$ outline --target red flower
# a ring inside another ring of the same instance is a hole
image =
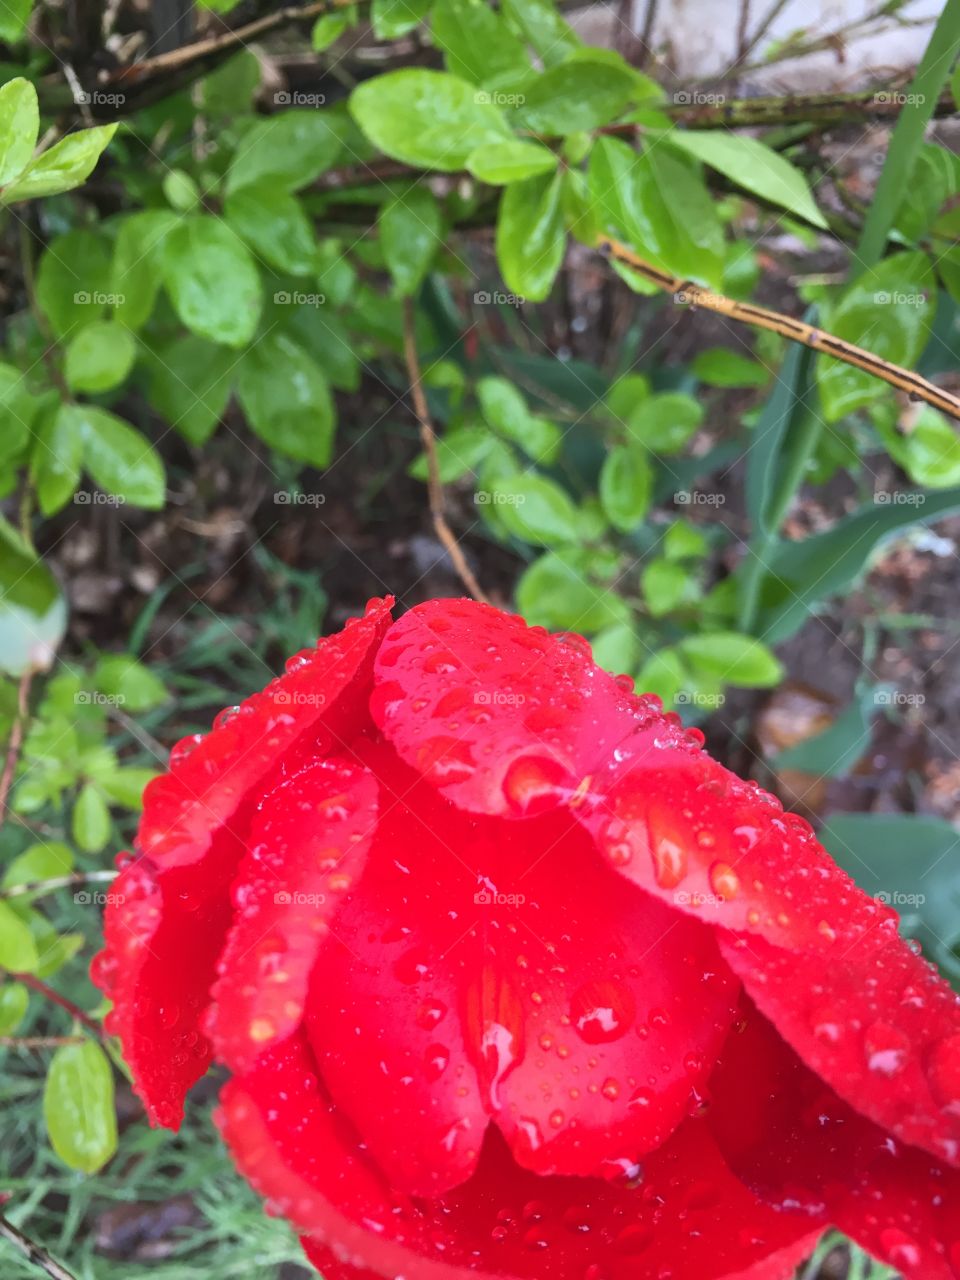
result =
[[[472,1275],[559,1280],[767,1280],[786,1276],[832,1222],[911,1278],[960,1277],[960,1001],[898,934],[895,913],[860,892],[826,855],[805,823],[704,755],[699,734],[594,666],[582,639],[551,635],[484,605],[441,599],[413,609],[392,625],[387,601],[287,664],[288,673],[173,752],[170,772],[148,787],[135,859],[125,861],[95,972],[151,1120],[176,1128],[185,1092],[216,1057],[230,1069],[218,1121],[242,1172],[304,1235],[307,1252],[330,1280],[357,1277],[454,1280]]]

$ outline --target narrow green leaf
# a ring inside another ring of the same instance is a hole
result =
[[[31,159],[39,134],[39,112],[37,94],[33,84],[20,76],[3,85],[0,89],[0,187],[4,187],[22,173]]]
[[[511,291],[526,299],[541,301],[548,296],[563,260],[566,238],[561,205],[562,184],[560,173],[528,179],[508,186],[501,197],[496,233],[497,258],[504,280]]]
[[[39,958],[35,942],[27,925],[19,914],[6,902],[0,901],[0,968],[13,972],[30,972],[36,969]]]

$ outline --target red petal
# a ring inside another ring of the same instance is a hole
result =
[[[599,863],[586,835],[567,812],[548,814],[518,822],[465,816],[384,748],[359,752],[381,781],[383,814],[364,877],[335,920],[333,939],[322,954],[309,1003],[308,1031],[325,1080],[395,1184],[412,1193],[435,1195],[464,1180],[475,1166],[488,1114],[506,1134],[520,1163],[539,1173],[614,1175],[662,1142],[697,1103],[736,1008],[740,987],[721,960],[712,931],[667,909],[646,894],[627,891],[616,873]]]
[[[475,1177],[439,1201],[412,1201],[392,1196],[317,1089],[311,1062],[300,1043],[294,1042],[268,1053],[251,1075],[226,1085],[219,1122],[239,1167],[273,1207],[334,1254],[339,1263],[368,1274],[412,1280],[468,1280],[479,1275],[532,1280],[659,1280],[668,1273],[672,1280],[785,1280],[818,1238],[808,1222],[767,1208],[731,1175],[703,1121],[690,1121],[648,1161],[642,1186],[571,1178],[545,1178],[520,1170],[495,1134],[487,1144]],[[332,1274],[348,1277],[356,1273],[343,1269]]]
[[[731,1167],[759,1194],[781,1209],[803,1212],[814,1222],[833,1223],[910,1280],[951,1280],[960,1275],[960,1174],[913,1147],[906,1146],[854,1111],[809,1070],[752,1005],[738,1032],[731,1035],[711,1084],[710,1124]]]
[[[288,1037],[300,1024],[315,961],[343,895],[359,877],[377,822],[377,784],[365,768],[336,757],[305,766],[266,797],[255,817],[231,894],[237,914],[217,969],[223,975],[213,987],[209,1023],[206,1028],[218,1057],[237,1073],[249,1070],[263,1051]]]
[[[487,1121],[474,1070],[468,1059],[459,1016],[458,979],[467,953],[463,937],[474,909],[475,875],[462,861],[451,819],[459,818],[444,801],[386,749],[359,743],[356,752],[377,775],[382,812],[365,872],[356,889],[342,903],[311,983],[307,1016],[309,1038],[326,1083],[394,1185],[412,1193],[435,1195],[468,1177],[475,1166]]]
[[[363,727],[374,652],[390,621],[391,600],[371,602],[364,618],[350,621],[343,631],[288,661],[287,673],[220,721],[206,737],[173,750],[170,772],[148,785],[138,836],[139,861],[127,867],[112,889],[113,902],[105,912],[106,949],[93,960],[92,978],[114,1002],[109,1028],[121,1037],[126,1058],[151,1122],[177,1128],[182,1117],[183,1096],[208,1067],[211,1049],[199,1026],[230,919],[229,887],[244,848],[250,820],[260,798],[305,759],[324,754]]]
[[[723,927],[723,954],[760,1006],[805,1059],[833,1088],[871,1119],[950,1162],[960,1161],[960,999],[896,933],[896,914],[867,896],[829,858],[803,820],[782,812],[777,802],[750,783],[742,782],[666,726],[640,731],[620,747],[575,810],[609,860],[624,876],[684,912]],[[727,929],[742,935],[737,943]]]
[[[873,932],[858,936],[842,951],[831,953],[786,951],[757,938],[722,939],[721,949],[759,1007],[812,1069],[858,1111],[904,1140],[960,1167],[960,998],[923,958],[915,954],[897,933],[893,921],[883,921]]]
[[[540,628],[529,628],[521,618],[468,600],[434,600],[408,611],[391,629],[378,654],[371,709],[375,719],[400,756],[463,808],[487,815],[529,812],[556,785],[575,787],[651,709],[653,703],[632,696],[591,662],[589,646],[578,637],[554,638]]]

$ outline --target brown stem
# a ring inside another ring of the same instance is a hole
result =
[[[10,789],[12,785],[28,715],[28,701],[33,672],[29,669],[21,676],[18,689],[18,703],[17,712],[11,728],[2,774],[0,774],[0,826],[3,822],[7,811],[7,803]]]
[[[0,1049],[17,1049],[40,1050],[85,1043],[87,1038],[80,1036],[36,1036],[22,1037],[0,1036]]]
[[[912,400],[922,400],[955,419],[960,421],[960,398],[936,386],[917,374],[880,358],[872,353],[803,322],[767,308],[739,302],[657,269],[610,236],[600,235],[595,245],[601,253],[615,258],[661,290],[675,295],[675,301],[693,308],[699,307],[741,322],[777,333],[821,353],[863,370],[908,394]]]
[[[41,1246],[29,1238],[4,1215],[0,1214],[0,1237],[5,1239],[21,1252],[28,1261],[37,1267],[53,1280],[76,1280],[75,1276],[68,1271]]]
[[[428,477],[428,499],[435,531],[439,540],[447,551],[458,574],[471,596],[478,601],[489,603],[489,599],[480,586],[446,520],[444,493],[440,477],[435,434],[424,390],[415,339],[415,315],[413,301],[409,297],[404,299],[404,352],[412,400],[427,461]]]
[[[101,1041],[104,1037],[103,1029],[93,1018],[73,1002],[53,989],[33,974],[20,972],[11,972],[9,976],[13,980],[21,983],[64,1010],[83,1025]]]

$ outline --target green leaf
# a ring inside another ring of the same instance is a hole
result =
[[[515,111],[516,118],[522,128],[541,135],[562,136],[596,128],[612,121],[620,114],[634,95],[635,85],[633,74],[625,64],[621,67],[602,61],[589,61],[584,58],[562,63],[547,70],[524,86],[521,105]]]
[[[845,289],[824,320],[824,324],[835,336],[863,347],[889,362],[909,367],[915,363],[926,342],[935,309],[936,293],[933,269],[925,254],[914,251],[892,254]],[[889,394],[886,385],[865,371],[821,354],[817,359],[817,380],[826,422],[835,422],[849,413]]]
[[[766,645],[753,637],[730,631],[719,631],[685,637],[678,646],[684,657],[694,670],[703,672],[726,684],[742,687],[770,687],[779,683],[783,676],[783,667]]]
[[[679,453],[700,427],[704,416],[703,406],[691,396],[677,392],[665,392],[656,394],[640,402],[631,412],[626,425],[631,439],[655,453],[669,455]]]
[[[95,681],[100,692],[115,700],[129,712],[137,713],[151,709],[165,701],[169,695],[162,681],[148,668],[129,655],[103,655],[96,666]]]
[[[36,440],[30,463],[30,476],[35,489],[42,514],[48,516],[61,509],[71,499],[78,485],[82,468],[83,436],[75,422],[56,411],[46,414],[36,433]]]
[[[590,189],[606,228],[624,237],[650,262],[671,274],[720,289],[726,252],[724,236],[715,206],[697,166],[653,144],[640,154],[619,138],[600,137],[591,153],[588,169]]]
[[[164,176],[162,183],[163,194],[172,208],[180,212],[190,212],[197,208],[201,201],[201,194],[196,182],[190,174],[181,169],[171,169]]]
[[[264,182],[248,185],[228,195],[225,202],[225,216],[232,229],[246,241],[262,259],[282,271],[295,275],[309,274],[316,265],[317,247],[313,227],[297,197],[277,187],[272,179]]]
[[[451,172],[463,168],[469,154],[484,143],[502,140],[511,136],[501,111],[488,100],[489,96],[465,81],[447,73],[417,68],[407,68],[375,77],[359,85],[352,93],[349,102],[350,113],[367,136],[384,154],[409,164]]]
[[[652,693],[661,698],[666,708],[672,707],[679,693],[688,689],[691,682],[691,676],[676,650],[672,648],[666,648],[658,651],[649,658],[637,675],[637,691]]]
[[[248,185],[267,183],[286,191],[298,190],[334,166],[342,151],[341,127],[334,116],[325,111],[306,109],[288,109],[258,122],[246,133],[235,155],[226,179],[226,190],[228,194]]]
[[[673,561],[661,557],[647,562],[641,573],[641,588],[649,613],[656,618],[665,616],[683,604],[690,603],[697,595],[697,581],[690,569]]]
[[[604,511],[613,525],[623,532],[631,532],[644,518],[651,503],[653,478],[650,464],[645,451],[634,446],[614,446],[606,456],[600,473],[599,492]]]
[[[228,346],[239,347],[249,343],[256,331],[261,309],[261,285],[258,271],[243,241],[219,219],[198,215],[186,217],[165,239],[163,261],[164,283],[180,319],[194,333]]]
[[[74,862],[73,854],[69,846],[58,840],[31,845],[11,861],[3,876],[2,883],[4,888],[34,883],[71,874]]]
[[[641,644],[635,628],[630,622],[623,622],[604,629],[594,637],[591,644],[594,662],[599,666],[615,674],[631,672],[635,667],[640,657]]]
[[[351,24],[352,19],[349,10],[323,14],[319,17],[313,27],[311,35],[311,46],[317,52],[323,52],[338,40]]]
[[[650,381],[645,375],[630,373],[622,376],[614,382],[604,396],[603,407],[614,419],[626,425],[636,408],[651,395]]]
[[[17,677],[28,670],[45,671],[51,666],[66,626],[66,606],[53,575],[13,527],[0,517],[0,671]]]
[[[9,1036],[15,1033],[27,1012],[29,1001],[29,991],[22,983],[6,981],[0,988],[0,1036]]]
[[[509,532],[524,541],[537,545],[560,545],[576,541],[578,534],[578,513],[566,493],[554,482],[543,476],[530,472],[495,481],[486,496]]]
[[[60,429],[66,434],[79,434],[83,444],[83,463],[86,470],[101,489],[134,505],[157,510],[163,506],[165,495],[165,474],[161,459],[147,439],[128,424],[109,411],[88,404],[65,404],[59,409]]]
[[[115,318],[133,330],[141,328],[150,317],[162,279],[163,267],[163,247],[166,236],[180,221],[171,210],[151,209],[130,214],[121,221],[114,248],[110,285]]]
[[[51,1061],[44,1090],[43,1106],[46,1125],[54,1151],[67,1166],[88,1174],[96,1173],[116,1151],[117,1135],[113,1076],[109,1061],[100,1046],[92,1040],[86,1040],[81,1044],[64,1045],[57,1049]]]
[[[708,385],[719,387],[762,387],[771,379],[771,372],[759,362],[726,347],[714,347],[698,353],[691,366],[694,375]]]
[[[249,111],[255,94],[261,80],[261,66],[258,58],[251,48],[243,48],[197,84],[199,104],[207,115],[235,117]]]
[[[133,811],[139,811],[142,806],[142,794],[147,784],[159,775],[157,771],[149,769],[128,767],[113,770],[107,775],[97,780],[98,787],[110,802]]]
[[[20,76],[0,87],[0,187],[4,187],[23,172],[30,160],[37,142],[39,130],[39,113],[37,93],[32,83]]]
[[[77,229],[56,237],[41,255],[37,269],[36,290],[37,301],[48,319],[55,336],[61,338],[68,337],[73,329],[100,317],[108,304],[111,286],[110,254],[105,238],[94,231]]]
[[[558,427],[547,419],[531,414],[524,398],[514,385],[504,378],[492,376],[479,379],[476,390],[482,413],[487,422],[500,436],[521,448],[527,455],[537,461],[548,463],[554,460],[559,450],[562,436]]]
[[[492,90],[503,87],[515,90],[533,71],[522,41],[510,28],[501,14],[490,8],[484,0],[436,0],[431,13],[431,25],[434,41],[443,52],[447,71],[463,79]]]
[[[239,398],[252,428],[260,438],[279,452],[318,467],[325,467],[330,460],[335,417],[327,381],[317,364],[302,347],[284,335],[270,333],[249,349],[240,364],[238,388]]]
[[[878,413],[875,425],[891,456],[904,470],[914,483],[933,489],[944,488],[960,483],[960,440],[955,426],[931,406],[919,405],[906,433],[902,435],[893,422],[886,424]]]
[[[192,444],[203,445],[221,421],[229,399],[239,357],[234,350],[216,345],[194,335],[185,335],[159,350],[152,365],[148,387],[148,397],[151,405]]]
[[[441,243],[442,223],[437,200],[426,186],[414,186],[388,200],[382,207],[378,219],[381,246],[397,292],[402,297],[416,293],[427,273]]]
[[[96,853],[101,851],[109,841],[111,825],[109,811],[102,796],[96,787],[88,783],[82,787],[72,812],[71,823],[71,833],[76,844],[85,852]]]
[[[578,52],[582,46],[580,39],[566,21],[560,16],[552,0],[504,0],[503,9],[508,18],[520,29],[524,37],[534,48],[547,68],[563,61],[568,57]]]
[[[489,431],[476,427],[464,426],[447,430],[437,444],[437,458],[439,475],[442,483],[451,483],[476,470],[489,453],[494,442]],[[421,454],[409,469],[409,474],[415,478],[425,482],[429,476],[425,454]]]
[[[871,684],[860,693],[826,729],[776,754],[773,763],[778,772],[788,769],[811,773],[821,777],[839,777],[853,769],[869,747],[872,730],[872,722],[889,693]]]
[[[804,175],[777,152],[757,139],[723,130],[687,131],[673,129],[663,136],[664,141],[705,163],[744,189],[806,221],[825,230],[828,224],[816,205]]]
[[[5,187],[0,195],[5,205],[28,199],[58,194],[72,189],[82,184],[90,174],[116,130],[116,124],[77,131],[67,136],[32,161],[16,180]]]
[[[430,8],[431,0],[373,0],[371,7],[371,23],[375,36],[380,40],[396,39],[417,27],[425,18]]]
[[[957,852],[958,831],[951,823],[934,817],[909,814],[841,813],[832,815],[820,830],[820,839],[837,863],[853,877],[865,892],[898,910],[903,931],[920,941],[926,953],[957,979],[960,970],[953,950],[960,939],[960,859]]]
[[[505,185],[527,178],[551,172],[557,168],[558,158],[554,152],[538,143],[518,140],[483,144],[466,158],[466,169],[481,181],[495,185]]]
[[[501,198],[496,231],[496,253],[501,272],[509,290],[526,299],[540,302],[548,296],[563,260],[566,238],[561,205],[561,177],[560,173],[528,179],[508,185]]]
[[[127,328],[113,321],[95,321],[78,331],[67,345],[64,364],[64,373],[67,384],[74,391],[98,393],[112,389],[124,381],[132,368],[137,350],[135,339]]]
[[[569,630],[587,634],[629,622],[629,608],[622,598],[592,582],[589,577],[593,556],[589,551],[571,548],[558,552],[550,552],[537,559],[521,575],[516,588],[517,606],[528,622],[555,630]]]
[[[24,36],[33,6],[33,0],[4,0],[4,5],[0,9],[0,39],[10,43],[18,41]]]
[[[668,527],[663,539],[663,554],[665,558],[672,561],[703,558],[709,547],[709,542],[702,530],[683,520],[677,520]]]
[[[13,972],[31,972],[36,969],[39,962],[38,952],[31,931],[20,915],[6,902],[0,901],[0,968]]]

